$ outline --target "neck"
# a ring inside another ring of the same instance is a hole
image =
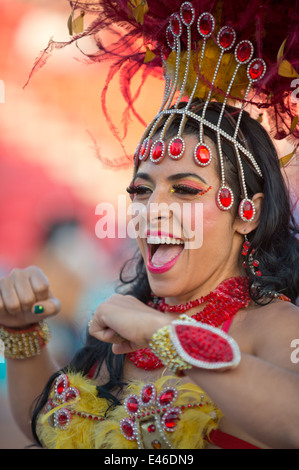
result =
[[[165,296],[165,302],[170,305],[175,305],[193,301],[199,298],[207,295],[211,292],[215,290],[222,282],[229,278],[234,277],[244,276],[246,272],[241,272],[237,266],[234,270],[230,270],[225,274],[216,272],[194,290],[187,292],[181,295],[175,296]]]

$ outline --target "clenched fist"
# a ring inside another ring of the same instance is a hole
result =
[[[99,305],[96,310],[90,324],[89,333],[97,339],[101,341],[113,344],[112,351],[116,354],[125,354],[140,348],[148,347],[149,341],[156,330],[169,323],[174,319],[171,315],[164,314],[144,304],[132,296],[128,295],[124,295],[114,294],[107,300]]]
[[[30,266],[23,269],[13,269],[10,275],[0,278],[0,324],[7,327],[18,328],[22,328],[51,316],[56,315],[60,309],[60,303],[58,299],[54,297],[49,288],[49,282],[42,270],[35,266]]]

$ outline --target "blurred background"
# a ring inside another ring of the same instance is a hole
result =
[[[116,161],[124,157],[123,149],[113,136],[102,114],[100,100],[109,64],[86,64],[85,58],[75,45],[54,52],[45,66],[34,75],[25,89],[25,85],[36,58],[52,36],[56,41],[66,41],[70,38],[67,23],[71,10],[67,0],[0,0],[0,216],[0,276],[7,275],[13,267],[23,267],[34,264],[42,268],[48,277],[52,290],[61,301],[62,307],[61,314],[51,321],[52,340],[51,347],[61,365],[67,363],[74,351],[81,344],[86,324],[97,305],[113,292],[123,263],[135,253],[135,242],[126,238],[98,239],[94,231],[99,217],[94,212],[100,202],[112,203],[117,212],[118,195],[124,195],[133,170],[126,164],[117,169],[106,166],[98,157],[97,149],[103,158]],[[0,449],[18,449],[30,444],[18,430],[12,419],[8,405],[4,359],[0,357]],[[138,109],[147,123],[159,108],[163,85],[158,79],[150,79],[154,82],[145,88],[138,101]],[[108,94],[108,109],[115,125],[120,127],[124,105],[116,76]],[[124,143],[128,155],[133,155],[143,129],[139,123],[133,121]],[[294,158],[287,170],[294,201],[298,185],[298,162]],[[92,40],[85,40],[79,46],[86,52],[96,51]],[[292,150],[281,148],[282,156]],[[125,217],[120,223],[125,225]],[[133,85],[138,86],[137,78]]]

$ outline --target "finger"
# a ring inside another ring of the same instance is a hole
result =
[[[89,331],[91,335],[100,341],[106,342],[109,343],[114,343],[116,339],[115,335],[115,331],[109,328],[105,328],[100,330],[99,329],[95,330],[96,329],[90,329]]]
[[[38,315],[39,318],[42,319],[47,317],[56,315],[60,311],[61,305],[59,300],[53,296],[49,298],[49,299],[37,302],[33,305],[31,311],[34,315]]]
[[[21,307],[22,310],[25,311],[31,310],[32,306],[37,300],[32,288],[32,286],[28,278],[23,276],[22,277],[18,276],[16,276],[14,280],[14,284],[15,290],[19,300]]]
[[[128,354],[126,353],[132,352],[132,346],[131,346],[129,341],[125,340],[120,343],[114,343],[112,347],[112,352],[117,355],[124,354]]]
[[[46,300],[49,296],[49,283],[48,279],[45,275],[39,268],[32,270],[29,279],[30,282],[37,301],[41,301]]]
[[[9,278],[7,277],[2,279],[1,284],[1,294],[4,307],[4,308],[9,314],[14,315],[15,315],[21,312],[21,307],[19,299],[15,289],[15,287],[13,281]]]
[[[98,308],[95,313],[93,317],[89,323],[89,334],[99,340],[104,342],[108,342],[112,343],[117,340],[117,336],[115,336],[116,331],[108,327],[103,317],[100,313]]]
[[[114,339],[116,344],[121,343],[124,341],[126,341],[126,339],[122,337],[119,333],[115,332],[114,335]]]

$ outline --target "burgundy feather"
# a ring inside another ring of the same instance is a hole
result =
[[[144,17],[144,25],[138,24],[132,14],[133,2],[126,0],[77,0],[70,3],[73,10],[83,10],[94,15],[95,19],[84,33],[78,35],[63,43],[51,41],[36,61],[28,79],[44,65],[53,51],[66,46],[87,36],[94,36],[98,49],[97,53],[87,56],[89,60],[96,61],[111,60],[112,64],[102,95],[103,110],[113,133],[118,140],[122,140],[108,113],[106,105],[106,96],[110,81],[116,72],[120,69],[120,88],[127,106],[124,113],[124,134],[126,134],[131,113],[143,123],[142,117],[135,110],[134,103],[140,92],[141,86],[133,97],[130,89],[132,80],[140,69],[146,69],[142,77],[142,85],[149,74],[161,71],[160,53],[162,49],[167,47],[165,32],[171,14],[179,11],[182,0],[148,0],[149,11]],[[254,101],[262,109],[268,109],[275,138],[279,139],[292,135],[294,139],[299,139],[299,123],[291,130],[294,118],[298,113],[298,106],[289,106],[290,93],[295,90],[292,86],[294,78],[286,78],[278,75],[277,55],[281,45],[286,40],[284,54],[281,60],[287,60],[299,76],[299,0],[286,0],[282,2],[275,0],[225,0],[221,2],[214,0],[193,0],[192,2],[197,17],[203,12],[212,12],[217,19],[221,14],[221,21],[219,26],[230,25],[236,30],[238,40],[249,39],[255,46],[255,57],[262,57],[267,65],[267,74],[257,83]],[[106,47],[101,43],[100,32],[106,29],[114,30],[117,38],[114,43]],[[156,55],[156,59],[144,65],[146,46]],[[200,39],[194,23],[192,27],[193,37]],[[119,34],[119,27],[123,28],[124,34]]]

